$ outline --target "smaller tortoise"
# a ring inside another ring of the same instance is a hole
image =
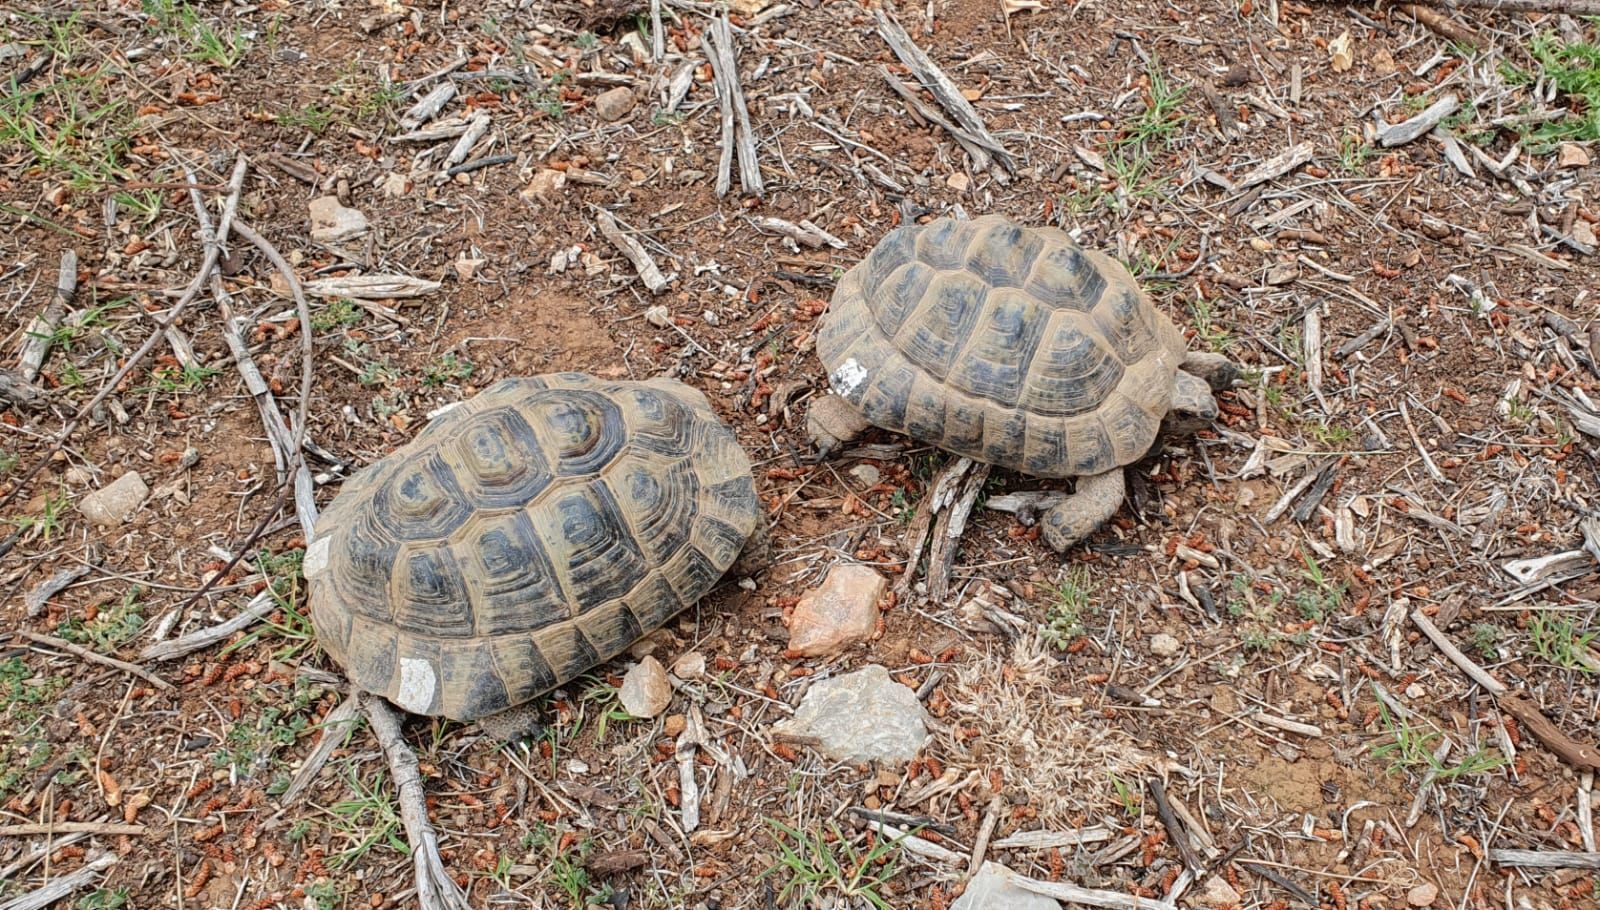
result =
[[[1154,306],[1122,265],[1100,252],[1084,249],[1058,228],[1023,228],[999,215],[967,221],[944,219],[896,228],[840,280],[817,334],[816,347],[834,392],[815,401],[808,412],[808,433],[824,454],[875,424],[970,458],[1041,478],[1075,478],[1075,493],[1042,514],[1043,537],[1056,550],[1065,551],[1115,514],[1124,496],[1123,468],[1147,455],[1164,423],[1169,431],[1193,430],[1218,414],[1213,391],[1230,387],[1238,371],[1220,355],[1188,353],[1177,327]]]
[[[408,712],[476,722],[491,735],[508,740],[537,728],[532,699],[615,656],[707,593],[739,559],[741,572],[759,564],[766,539],[749,460],[700,392],[673,380],[603,382],[581,373],[502,380],[438,418],[404,446],[350,478],[322,516],[305,558],[311,617],[320,642],[359,688],[382,696]]]

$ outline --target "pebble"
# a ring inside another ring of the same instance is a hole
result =
[[[686,728],[687,721],[685,715],[679,714],[673,714],[668,716],[664,719],[663,726],[663,733],[668,737],[676,737],[682,733]]]
[[[672,691],[666,672],[661,663],[652,656],[647,656],[627,672],[618,691],[619,702],[625,711],[637,718],[652,718],[662,713],[671,702]]]
[[[1211,910],[1223,910],[1223,908],[1240,906],[1242,899],[1240,895],[1223,877],[1214,875],[1202,884],[1198,892],[1189,899],[1193,905]]]
[[[705,656],[699,652],[691,651],[683,654],[675,661],[671,669],[673,675],[682,680],[696,680],[705,675],[707,664]]]
[[[413,184],[409,176],[396,172],[391,172],[384,177],[379,187],[381,193],[390,198],[405,196],[411,191]]]
[[[866,464],[858,464],[850,469],[848,473],[863,486],[869,488],[876,486],[881,482],[881,473],[877,467]]]
[[[878,602],[887,588],[887,580],[876,570],[860,564],[838,564],[830,569],[822,585],[806,592],[800,599],[793,612],[790,624],[789,652],[801,656],[831,656],[839,653],[852,644],[869,639],[875,632],[879,615]]]
[[[985,862],[977,875],[970,880],[961,896],[951,906],[951,910],[1059,910],[1060,904],[1053,899],[1024,889],[1012,882],[1016,874],[1007,867],[991,862]]]
[[[1590,157],[1586,150],[1580,145],[1572,143],[1561,143],[1558,148],[1558,167],[1564,168],[1575,167],[1583,167],[1590,164]]]
[[[613,122],[620,120],[630,112],[635,105],[635,98],[631,89],[624,86],[619,86],[600,94],[596,99],[594,104],[597,115],[604,121]]]
[[[112,527],[126,523],[149,495],[149,489],[139,473],[129,471],[102,489],[86,494],[78,503],[78,510],[94,524],[104,527]]]
[[[1169,657],[1176,655],[1181,649],[1181,643],[1172,635],[1165,633],[1158,633],[1150,639],[1150,649],[1156,656]]]
[[[324,243],[337,242],[366,232],[369,226],[366,216],[358,210],[343,206],[335,196],[325,196],[312,200],[308,205],[311,225],[310,234],[313,241]]]
[[[1425,882],[1410,889],[1407,894],[1407,902],[1410,906],[1420,908],[1431,906],[1438,897],[1439,889],[1434,884]]]
[[[546,197],[561,190],[567,182],[566,174],[561,171],[545,168],[536,172],[525,187],[521,190],[520,195],[525,199],[533,199]]]
[[[902,763],[915,757],[928,740],[926,711],[911,689],[893,680],[884,666],[870,665],[852,673],[816,682],[808,689],[793,717],[774,725],[776,732],[815,739],[818,749],[830,758],[855,764],[865,762]]]

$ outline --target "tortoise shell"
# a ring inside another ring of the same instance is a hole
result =
[[[350,478],[322,516],[305,559],[312,622],[323,646],[360,688],[383,696],[409,712],[469,721],[522,704],[616,655],[708,592],[737,557],[757,523],[759,506],[747,456],[698,391],[675,381],[605,382],[578,373],[503,380],[441,416],[401,448]]]
[[[1100,252],[1084,249],[1058,228],[1024,228],[998,215],[966,221],[944,219],[896,228],[841,279],[818,331],[816,347],[834,391],[859,409],[868,422],[969,457],[1041,478],[1094,475],[1138,460],[1149,450],[1172,401],[1174,380],[1186,348],[1177,327],[1148,300],[1124,266]]]

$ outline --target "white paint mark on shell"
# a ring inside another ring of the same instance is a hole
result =
[[[324,571],[328,566],[330,560],[331,544],[331,536],[325,536],[314,541],[308,546],[302,562],[302,571],[305,578],[309,580]]]
[[[436,687],[436,676],[430,661],[416,658],[400,658],[400,683],[396,701],[398,706],[410,713],[417,714],[425,713],[431,707]]]
[[[835,370],[830,377],[831,384],[842,395],[847,397],[853,394],[868,377],[868,371],[853,357],[848,359]]]

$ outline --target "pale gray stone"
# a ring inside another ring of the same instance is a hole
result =
[[[774,726],[781,733],[817,740],[817,748],[830,758],[851,763],[880,762],[893,764],[911,760],[928,741],[926,711],[911,689],[893,680],[884,666],[870,665],[855,672],[817,682],[810,687],[793,717]]]

